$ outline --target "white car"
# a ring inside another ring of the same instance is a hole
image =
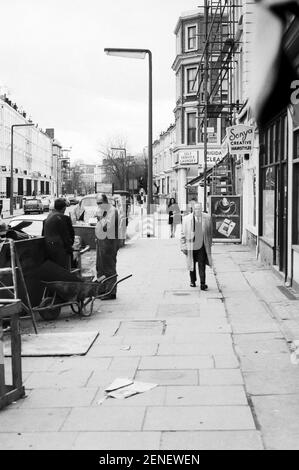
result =
[[[38,237],[42,236],[43,224],[44,220],[48,217],[48,214],[37,214],[35,215],[23,215],[17,216],[11,219],[9,223],[9,227],[19,230],[27,234],[31,237]],[[77,249],[81,244],[81,239],[79,235],[75,235],[75,239],[73,247]]]
[[[12,218],[9,223],[9,227],[18,229],[17,226],[19,226],[22,231],[33,237],[41,236],[42,232],[43,225],[43,221],[47,218],[48,214],[34,214],[30,215],[22,215]]]
[[[45,212],[50,210],[50,198],[46,196],[42,196],[41,199],[42,204],[43,208],[44,213]]]

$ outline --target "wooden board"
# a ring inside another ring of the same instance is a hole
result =
[[[74,333],[70,332],[66,333],[62,332],[58,333],[41,333],[37,335],[33,334],[22,335],[22,357],[27,356],[58,356],[81,355],[86,354],[100,333],[97,331],[92,331],[90,332],[78,332]],[[9,339],[4,342],[4,354],[6,357],[11,356],[10,339]]]

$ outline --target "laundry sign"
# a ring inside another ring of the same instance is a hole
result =
[[[251,154],[253,148],[254,136],[254,126],[248,126],[241,124],[239,125],[231,126],[226,129],[227,133],[227,141],[229,146],[229,150],[231,154]]]

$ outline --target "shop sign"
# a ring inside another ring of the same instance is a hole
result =
[[[198,162],[198,155],[196,150],[186,150],[182,151],[179,151],[179,164],[184,165],[197,164]]]
[[[222,158],[221,148],[219,147],[215,147],[211,148],[211,147],[207,149],[207,167],[208,169],[212,167],[220,162]],[[200,162],[198,167],[200,171],[204,168],[204,154],[203,149],[200,153]]]
[[[226,128],[227,134],[227,139],[229,146],[229,150],[231,154],[250,154],[252,153],[254,138],[254,126],[248,126],[241,124],[239,125],[233,126]]]
[[[95,185],[95,192],[98,193],[105,193],[112,194],[113,192],[113,184],[107,183],[96,182]]]
[[[210,196],[210,210],[212,221],[212,236],[214,242],[241,242],[241,196],[226,196],[216,195],[214,196]]]

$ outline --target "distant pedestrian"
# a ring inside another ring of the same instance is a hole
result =
[[[116,275],[117,252],[119,247],[119,242],[118,238],[119,234],[119,218],[117,209],[109,202],[106,194],[101,194],[97,196],[97,202],[98,208],[96,215],[98,222],[95,229],[96,241],[96,260],[97,280],[104,276],[106,277],[115,276],[115,277],[106,283],[106,292],[109,292],[116,281]],[[116,299],[116,287],[110,294],[102,298],[105,300]]]
[[[70,217],[64,214],[66,209],[66,201],[62,198],[57,198],[54,203],[54,209],[49,214],[43,225],[43,230],[42,234],[45,238],[46,249],[47,255],[50,260],[66,269],[70,270],[73,250],[74,236],[75,238],[74,231]]]
[[[170,238],[173,238],[175,235],[177,225],[181,223],[181,215],[179,205],[176,203],[175,198],[170,198],[167,209],[168,213],[168,223],[170,227]]]
[[[207,290],[208,287],[206,283],[206,265],[212,266],[211,250],[212,240],[212,230],[211,217],[207,214],[202,212],[202,204],[195,202],[193,208],[193,212],[183,217],[181,239],[181,251],[186,255],[187,268],[190,274],[190,287],[196,287],[196,264],[198,264],[198,269],[199,273],[201,290]]]

